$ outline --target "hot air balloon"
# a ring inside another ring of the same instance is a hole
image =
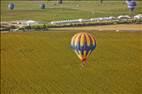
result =
[[[132,12],[133,12],[136,6],[136,1],[134,0],[126,0],[127,5],[129,10]]]
[[[46,7],[46,6],[43,2],[41,5],[40,3],[40,8],[43,9],[47,8]]]
[[[79,58],[82,62],[82,64],[88,63],[87,62],[88,57],[96,47],[96,40],[94,36],[89,33],[83,32],[81,32],[76,34],[72,37],[71,42],[71,46],[74,51]]]
[[[13,3],[9,3],[8,6],[9,9],[12,10],[15,8],[15,4]]]

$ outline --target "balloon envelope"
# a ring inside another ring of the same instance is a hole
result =
[[[94,36],[89,33],[83,32],[79,33],[78,33],[73,36],[71,40],[71,46],[74,51],[82,62],[87,60],[88,58],[88,57],[96,47],[96,40]]]
[[[43,9],[47,8],[46,7],[46,6],[43,2],[41,5],[40,3],[40,8]]]
[[[13,3],[9,3],[8,6],[9,9],[12,10],[15,8],[15,4]]]
[[[127,2],[128,8],[132,11],[135,9],[136,5],[136,1],[134,0],[128,0]]]

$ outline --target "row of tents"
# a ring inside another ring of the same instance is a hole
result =
[[[94,22],[107,21],[121,21],[119,20],[124,21],[126,21],[130,19],[137,20],[142,20],[142,14],[138,14],[138,15],[133,16],[135,17],[131,17],[128,15],[121,15],[117,17],[112,16],[108,17],[101,17],[97,18],[83,19],[69,20],[55,21],[51,21],[50,24],[55,25],[68,24],[72,24],[77,23],[75,24],[80,23],[90,22]]]
[[[103,23],[112,22],[110,23],[115,22],[119,22],[124,21],[128,22],[132,20],[137,20],[141,22],[142,22],[142,14],[138,14],[138,15],[133,16],[135,17],[131,17],[128,15],[121,15],[117,17],[112,16],[108,17],[91,18],[89,19],[82,19],[68,20],[56,21],[46,22],[42,22],[31,20],[21,20],[13,21],[5,22],[1,22],[1,26],[0,31],[10,30],[14,30],[16,31],[20,29],[21,28],[23,28],[28,26],[32,27],[30,26],[41,26],[43,27],[44,25],[49,26],[63,26],[67,25],[71,26],[75,24],[77,25],[82,24],[91,24],[92,22],[95,23],[99,24],[103,22]]]
[[[77,24],[88,22],[94,22],[109,21],[126,21],[130,19],[137,20],[141,20],[142,22],[142,14],[137,14],[139,15],[135,15],[133,18],[128,15],[121,15],[117,17],[112,16],[106,17],[93,18],[87,19],[81,19],[67,20],[58,21],[44,22],[37,21],[31,20],[22,20],[12,21],[8,23],[10,24],[19,26],[23,27],[21,26],[29,26],[41,24],[45,24],[58,25],[74,24],[74,23]]]

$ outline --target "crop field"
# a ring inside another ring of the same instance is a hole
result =
[[[43,31],[21,32],[0,32],[1,36],[0,37],[1,44],[0,46],[1,80],[1,94],[141,94],[142,92],[142,28],[142,24],[122,24],[118,25],[100,26],[78,27],[54,28],[49,28],[48,31],[42,32]],[[110,16],[130,15],[130,11],[128,11],[127,5],[123,2],[119,0],[111,0],[105,1],[101,4],[97,1],[66,1],[64,0],[63,4],[57,4],[57,1],[42,1],[30,0],[32,1],[14,0],[10,1],[6,0],[1,0],[1,20],[3,21],[26,20],[47,21],[52,21],[70,19],[90,18]],[[96,37],[97,46],[94,52],[90,56],[87,64],[83,67],[81,66],[81,62],[77,56],[73,51],[70,46],[70,42],[73,35],[77,33],[82,31],[89,32]],[[142,14],[142,1],[138,0],[136,9],[134,14]],[[16,8],[14,10],[10,10],[6,7],[10,2],[14,2],[16,4]],[[45,2],[47,4],[47,8],[43,10],[39,7],[41,2]]]
[[[130,15],[130,10],[129,12],[126,3],[123,1],[117,0],[119,1],[114,0],[106,1],[104,0],[104,3],[101,5],[99,1],[64,1],[64,3],[62,4],[57,4],[57,1],[21,1],[23,0],[19,1],[15,0],[16,1],[10,1],[5,0],[1,1],[1,19],[2,21],[21,20],[29,20],[46,21],[64,20],[67,19],[75,19],[86,18],[84,19],[90,18],[101,17],[110,16],[129,15]],[[142,13],[142,1],[140,0],[138,2],[137,0],[137,5],[136,9],[135,14],[139,14]],[[16,6],[17,7],[13,10],[9,10],[7,7],[10,2],[14,2]],[[42,2],[45,2],[47,4],[47,8],[45,10],[41,10],[39,6]]]
[[[1,33],[1,50],[0,48],[1,54],[1,94],[141,94],[142,90],[142,32],[103,32],[95,31],[97,32],[88,31],[96,36],[97,46],[95,50],[89,58],[89,62],[86,66],[82,67],[80,66],[81,62],[76,55],[72,50],[70,46],[70,41],[72,36],[76,33],[81,31],[55,32],[50,32],[29,32]]]

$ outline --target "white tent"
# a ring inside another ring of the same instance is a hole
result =
[[[134,18],[135,19],[142,19],[142,14],[137,14],[139,15],[135,15]]]

